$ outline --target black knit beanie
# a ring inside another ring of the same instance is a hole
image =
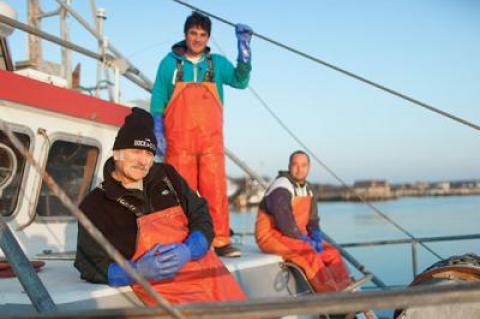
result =
[[[149,112],[137,107],[132,107],[132,113],[125,117],[123,126],[119,130],[113,146],[113,150],[128,149],[142,149],[147,150],[155,154],[157,145],[157,141],[154,132],[154,124],[153,119]]]

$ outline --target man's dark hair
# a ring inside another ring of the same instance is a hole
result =
[[[193,27],[198,27],[206,31],[208,35],[209,36],[210,36],[211,30],[211,22],[210,18],[196,11],[195,11],[189,16],[188,16],[185,22],[184,29],[184,34],[187,34],[188,30]]]
[[[295,155],[297,155],[301,154],[306,156],[309,163],[310,163],[310,158],[308,154],[304,151],[300,150],[298,150],[296,151],[291,154],[289,158],[289,162],[288,167],[290,167],[293,159]]]

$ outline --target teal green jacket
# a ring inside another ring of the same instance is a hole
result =
[[[152,91],[150,110],[151,114],[163,114],[166,106],[173,92],[177,65],[177,60],[183,61],[183,81],[188,82],[202,82],[208,69],[208,63],[206,56],[210,50],[208,47],[200,61],[195,65],[190,62],[184,55],[186,50],[185,41],[181,41],[173,46],[171,51],[161,62],[158,68],[155,82]],[[222,103],[223,105],[223,85],[225,84],[235,88],[245,89],[248,85],[251,69],[251,63],[239,63],[236,67],[223,56],[216,54],[211,54],[214,72],[214,80]]]

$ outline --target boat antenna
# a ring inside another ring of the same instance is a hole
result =
[[[395,96],[421,107],[474,129],[480,131],[480,126],[426,103],[395,90],[356,74],[343,68],[337,66],[318,58],[299,50],[275,40],[253,31],[253,35],[265,41],[275,45],[293,53],[327,67],[366,84],[374,87]],[[191,5],[181,0],[171,0],[177,3],[199,12],[221,22],[234,27],[235,24],[223,18],[205,11],[197,7]]]

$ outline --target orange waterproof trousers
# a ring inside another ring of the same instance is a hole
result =
[[[219,98],[215,84],[207,82],[177,82],[173,93],[165,112],[165,135],[167,144],[165,161],[174,166],[177,170],[186,180],[190,187],[206,199],[213,220],[215,235],[213,246],[220,247],[230,243],[230,233],[228,207],[228,201],[226,191],[226,180],[223,135],[223,108]]]
[[[283,235],[275,226],[274,219],[263,210],[259,209],[256,222],[256,228],[255,232],[257,244],[263,252],[274,254],[282,256],[284,260],[292,262],[301,267],[310,283],[316,292],[338,291],[347,287],[351,281],[347,268],[343,261],[340,253],[332,246],[324,241],[323,244],[324,250],[319,253],[306,242],[300,239],[296,239]],[[308,224],[310,208],[312,197],[295,197],[292,204],[292,208],[295,220],[301,231],[306,235],[306,225]]]
[[[183,268],[172,278],[151,282],[155,290],[169,302],[173,304],[200,303],[223,301],[237,301],[246,299],[245,295],[240,287],[218,256],[210,249],[205,256],[197,260],[187,262]],[[143,216],[137,219],[138,230],[136,250],[132,259],[135,261],[157,244],[182,243],[188,235],[188,221],[180,205],[171,208]],[[141,300],[147,305],[154,306],[158,304],[139,284],[133,284],[132,289]]]

